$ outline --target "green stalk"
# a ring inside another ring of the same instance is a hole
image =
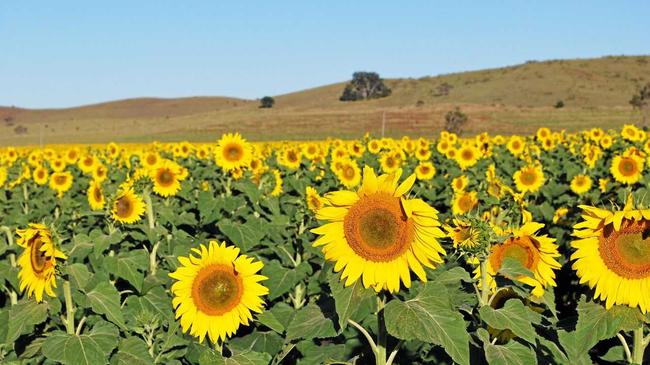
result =
[[[149,228],[151,232],[155,227],[155,217],[154,213],[152,200],[149,191],[145,190],[143,194],[146,206],[146,210]],[[157,241],[153,246],[149,254],[149,259],[150,275],[155,275],[157,267],[157,252],[160,242],[161,241]]]
[[[483,258],[480,263],[481,279],[481,292],[480,301],[481,305],[488,305],[489,303],[490,292],[487,277],[488,279],[487,268],[487,258]]]
[[[5,226],[1,226],[0,230],[4,231],[6,236],[8,247],[10,248],[14,245],[14,240],[12,232],[10,228]],[[12,288],[13,289],[8,289],[10,300],[11,305],[17,304],[17,295],[16,291]],[[13,252],[8,255],[10,263],[12,268],[16,268],[17,266],[15,254]]]
[[[72,298],[71,289],[69,281],[65,280],[63,283],[63,289],[65,298],[66,310],[66,319],[65,324],[67,333],[72,335],[75,334],[74,315],[74,308]]]
[[[644,340],[644,333],[643,335],[644,326],[642,322],[640,327],[634,330],[633,335],[634,345],[633,343],[632,364],[642,364],[643,360],[643,357],[647,344]]]
[[[378,329],[376,348],[375,355],[376,365],[386,365],[386,354],[387,336],[385,322],[384,318],[383,309],[385,305],[385,299],[382,295],[377,298],[377,307]]]

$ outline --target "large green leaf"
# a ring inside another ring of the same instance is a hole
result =
[[[389,302],[384,309],[385,322],[388,333],[397,338],[405,340],[418,340],[434,344],[441,345],[454,361],[460,364],[469,364],[469,335],[466,329],[466,324],[461,314],[451,310],[451,305],[447,296],[447,290],[445,286],[434,282],[424,284],[419,294],[411,300],[403,301],[396,299]]]
[[[37,303],[33,299],[20,302],[10,308],[8,316],[7,333],[4,343],[13,343],[20,335],[28,333],[32,331],[35,325],[44,322],[47,318],[47,304],[43,303]]]
[[[153,363],[153,359],[148,351],[146,343],[141,339],[137,337],[130,337],[121,340],[118,347],[118,351],[111,361],[111,364],[124,365],[148,365]]]
[[[541,315],[525,306],[520,300],[512,299],[505,302],[504,308],[494,309],[487,305],[481,307],[479,311],[481,317],[490,327],[500,330],[509,329],[518,337],[524,339],[530,343],[535,345],[535,340],[537,336],[532,324],[540,324],[541,320]]]
[[[89,334],[76,335],[67,333],[62,331],[54,331],[50,333],[43,343],[42,348],[43,355],[48,359],[68,365],[91,365],[108,364],[108,355],[114,350],[117,345],[119,337],[119,331],[112,325],[105,322],[99,322]]]
[[[123,315],[120,304],[120,296],[116,288],[109,282],[100,282],[90,291],[85,294],[93,311],[96,313],[105,315],[107,319],[125,330],[126,328]]]
[[[333,296],[335,300],[335,305],[338,318],[339,329],[342,330],[346,327],[347,321],[355,316],[362,306],[367,305],[368,300],[375,297],[374,291],[364,288],[361,280],[358,280],[349,287],[345,287],[339,276],[341,275],[330,275],[329,284]]]
[[[293,319],[287,328],[286,339],[289,341],[301,338],[304,339],[335,337],[337,333],[334,326],[332,319],[326,317],[320,307],[315,304],[310,304],[297,311]]]
[[[537,365],[537,359],[535,353],[532,349],[517,342],[512,341],[504,345],[494,345],[487,342],[484,346],[486,358],[490,365]]]
[[[260,244],[263,234],[260,230],[254,229],[252,225],[247,223],[237,223],[227,220],[221,220],[217,225],[220,231],[229,239],[231,243],[242,249],[243,251],[247,251]]]
[[[311,268],[307,262],[303,262],[295,268],[287,268],[283,266],[277,261],[274,260],[265,265],[261,273],[270,279],[264,284],[269,288],[268,300],[273,300],[293,289],[295,286],[307,276]]]

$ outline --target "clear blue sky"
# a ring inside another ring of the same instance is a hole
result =
[[[416,77],[515,64],[534,59],[581,58],[615,54],[650,54],[650,1],[535,1],[477,1],[473,2],[397,1],[222,1],[216,0],[194,1],[87,1],[55,1],[1,0],[0,5],[0,104],[27,107],[63,107],[140,96],[175,97],[179,96],[218,95],[250,98],[280,94],[348,79],[355,70],[377,71],[384,77]]]

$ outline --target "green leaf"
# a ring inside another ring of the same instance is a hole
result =
[[[441,284],[448,285],[458,285],[461,281],[468,282],[473,282],[468,272],[464,268],[460,267],[454,267],[439,274],[435,279],[436,282]],[[431,271],[434,273],[436,271]]]
[[[50,333],[43,343],[42,348],[43,354],[47,359],[60,362],[67,365],[86,365],[107,364],[109,355],[117,345],[119,334],[118,330],[113,326],[105,322],[101,322],[88,334],[79,335],[69,334],[62,331],[55,331]]]
[[[446,286],[433,282],[424,283],[423,288],[417,296],[410,300],[402,301],[395,299],[389,302],[384,309],[385,322],[388,333],[397,338],[405,340],[418,340],[441,345],[454,361],[460,364],[469,364],[469,335],[466,329],[466,324],[461,314],[452,310],[447,295]]]
[[[517,342],[512,341],[504,345],[493,345],[487,342],[484,347],[487,361],[490,365],[537,365],[537,359],[535,353],[532,349]]]
[[[338,316],[338,320],[339,328],[341,331],[346,328],[348,319],[352,318],[367,301],[368,299],[376,297],[375,296],[374,292],[364,288],[361,280],[358,280],[350,286],[346,288],[340,278],[340,275],[330,275],[329,284],[332,294],[335,300],[335,305]]]
[[[506,257],[503,261],[501,268],[499,269],[499,273],[509,278],[514,278],[522,276],[526,276],[534,278],[532,272],[524,266],[516,259],[510,257]]]
[[[262,332],[256,331],[242,337],[231,338],[228,343],[229,348],[242,351],[246,350],[250,350],[263,353],[267,353],[271,355],[277,354],[282,348],[284,340],[281,336],[274,332]]]
[[[126,327],[120,304],[120,295],[111,282],[101,282],[90,291],[85,294],[93,311],[96,313],[105,315],[107,319],[117,325],[122,329],[126,329]]]
[[[233,354],[231,357],[225,359],[225,365],[268,365],[271,360],[271,355],[264,353],[256,352],[251,350],[248,350]]]
[[[334,337],[337,333],[334,327],[334,323],[331,319],[327,318],[319,306],[315,304],[311,303],[306,306],[298,310],[287,329],[286,340],[289,341],[301,338],[306,339],[321,338]]]
[[[260,244],[263,234],[259,231],[253,229],[252,226],[247,223],[234,223],[231,221],[225,220],[221,220],[217,225],[220,231],[235,245],[245,251],[247,251]]]
[[[277,261],[274,260],[265,265],[262,270],[262,274],[270,278],[265,284],[269,290],[268,300],[273,300],[283,295],[294,288],[295,286],[307,276],[310,270],[309,264],[307,262],[303,262],[293,269],[287,268],[283,266]]]
[[[80,263],[68,264],[70,265],[65,266],[65,271],[68,276],[70,280],[71,286],[77,289],[83,289],[89,281],[91,274],[86,265]]]
[[[265,311],[257,315],[257,321],[276,332],[280,334],[284,333],[285,327],[278,319],[273,312],[269,311]]]
[[[10,308],[8,316],[8,323],[6,339],[2,342],[8,343],[12,343],[23,334],[32,332],[34,325],[44,322],[47,318],[47,304],[43,303],[37,303],[33,299],[20,302]]]
[[[541,315],[527,308],[520,300],[512,299],[505,302],[504,308],[494,309],[488,305],[482,306],[479,311],[481,318],[490,326],[496,329],[501,330],[508,329],[512,331],[514,335],[523,339],[532,344],[535,344],[535,340],[537,336],[532,324],[540,324],[541,320]]]
[[[130,337],[121,340],[118,349],[118,353],[113,357],[112,364],[125,365],[149,365],[153,363],[153,360],[148,351],[146,343],[142,339],[135,337]]]

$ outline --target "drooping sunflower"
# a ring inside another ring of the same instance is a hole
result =
[[[618,155],[613,158],[610,170],[615,180],[621,183],[628,184],[633,184],[639,181],[642,175],[643,167],[644,162],[642,158],[634,154],[627,155]]]
[[[71,187],[73,182],[73,175],[68,171],[63,172],[55,172],[50,176],[49,187],[56,192],[59,198],[63,196],[64,193],[68,191]]]
[[[607,310],[615,304],[621,304],[640,308],[644,314],[650,309],[650,222],[650,210],[634,208],[633,199],[629,198],[623,210],[607,210],[591,206],[581,205],[583,220],[575,225],[573,235],[576,239],[570,244],[576,250],[570,257],[575,261],[572,266],[576,272],[581,284],[587,283],[591,289],[595,289],[594,297],[605,301]]]
[[[151,170],[150,178],[154,185],[153,190],[156,194],[165,197],[173,196],[177,194],[181,187],[180,183],[182,170],[181,166],[174,162],[169,160],[164,160],[159,163],[157,167]],[[238,171],[236,169],[231,171]]]
[[[533,287],[532,295],[539,297],[543,295],[545,287],[556,286],[554,271],[562,267],[556,259],[560,255],[555,240],[545,235],[537,235],[537,231],[544,227],[543,223],[529,222],[519,228],[511,230],[512,236],[503,242],[492,247],[487,263],[487,271],[491,285],[495,285],[492,278],[497,274],[506,258],[511,258],[517,260],[532,273],[533,277],[524,275],[510,279],[516,280]],[[474,272],[480,275],[480,268]]]
[[[238,168],[247,167],[252,157],[252,146],[238,133],[233,134],[227,133],[222,136],[214,150],[214,155],[216,160],[216,164],[226,171],[230,171]]]
[[[119,193],[113,202],[112,209],[112,216],[117,222],[128,224],[132,224],[138,221],[141,217],[145,210],[145,204],[142,198],[136,195],[130,188]]]
[[[236,333],[241,324],[248,325],[253,319],[252,312],[262,313],[264,301],[261,297],[270,291],[259,282],[268,278],[257,273],[264,267],[261,262],[245,255],[239,255],[240,250],[236,247],[212,241],[206,246],[201,244],[200,249],[191,249],[198,256],[178,257],[181,266],[168,275],[177,281],[170,288],[173,295],[172,304],[176,312],[176,319],[180,319],[182,329],[202,342],[207,335],[213,343],[224,340]]]
[[[533,165],[525,166],[520,169],[514,173],[513,177],[517,190],[523,193],[531,192],[535,192],[539,190],[543,184],[545,179],[544,174],[542,168],[540,164],[535,164]]]
[[[323,199],[319,194],[316,189],[310,186],[306,186],[306,198],[307,208],[311,211],[315,213],[316,212],[323,206]]]
[[[34,296],[37,302],[42,302],[44,292],[52,297],[56,296],[53,290],[56,286],[56,259],[66,259],[65,255],[55,247],[52,241],[50,232],[44,225],[38,224],[29,224],[28,228],[16,230],[19,237],[17,244],[26,249],[17,260],[21,270],[18,275],[21,291],[27,290],[28,297]]]
[[[570,185],[571,190],[577,195],[581,195],[587,192],[591,189],[592,185],[592,180],[589,176],[585,175],[577,175],[572,178]]]
[[[478,205],[478,200],[476,191],[464,192],[466,191],[460,191],[454,195],[452,203],[452,213],[456,215],[461,215],[467,213],[471,211]]]
[[[91,210],[95,211],[103,209],[105,205],[105,199],[101,185],[101,182],[96,180],[92,180],[87,191],[87,199]]]
[[[398,185],[402,170],[377,177],[373,169],[367,166],[363,170],[363,183],[358,191],[336,191],[325,195],[326,205],[316,213],[316,218],[329,222],[311,231],[319,236],[313,247],[322,247],[326,260],[335,262],[334,272],[342,272],[341,278],[347,287],[360,279],[366,288],[373,287],[375,291],[388,290],[395,293],[400,289],[400,280],[407,288],[411,286],[410,268],[422,281],[426,281],[426,276],[423,266],[433,268],[444,260],[440,257],[446,253],[436,239],[446,236],[440,228],[436,210],[420,199],[409,199],[405,197],[415,181],[414,174]]]

